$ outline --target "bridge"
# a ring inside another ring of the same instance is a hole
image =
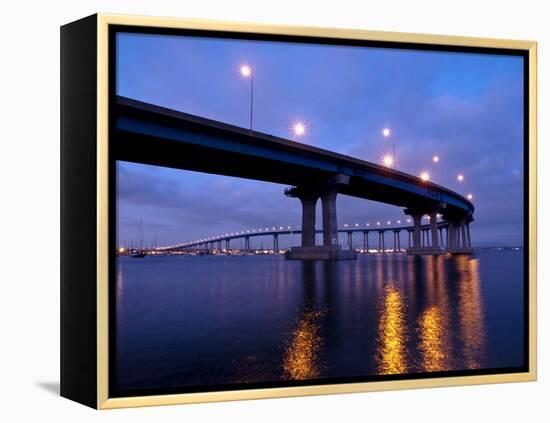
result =
[[[333,152],[274,136],[119,96],[115,102],[112,113],[111,152],[117,160],[121,160],[263,181],[287,185],[286,196],[299,199],[302,207],[301,246],[292,248],[285,254],[288,259],[355,259],[355,251],[342,249],[338,242],[336,196],[340,194],[381,202],[403,208],[412,219],[411,245],[406,251],[411,254],[471,253],[470,224],[473,220],[474,206],[468,199],[442,186],[396,170]],[[322,245],[316,245],[316,224],[315,207],[320,198],[322,205]],[[448,233],[448,243],[443,250],[438,233],[437,214],[441,216]],[[422,243],[422,218],[425,214],[430,217],[430,245]]]
[[[272,251],[277,252],[281,251],[279,247],[279,237],[286,235],[301,235],[303,231],[289,227],[281,227],[269,227],[230,233],[222,235],[213,236],[168,246],[156,247],[155,251],[165,252],[183,250],[228,251],[232,249],[230,241],[244,240],[244,252],[255,250],[251,245],[251,239],[257,237],[272,237]],[[353,234],[362,234],[362,251],[367,253],[373,250],[379,252],[399,252],[403,251],[401,244],[401,232],[406,232],[408,236],[408,249],[412,248],[414,226],[395,226],[397,227],[351,228],[341,228],[337,232],[347,234],[347,249],[354,251]],[[442,221],[437,223],[438,238],[435,242],[442,247],[449,245],[449,223]],[[431,224],[422,224],[421,229],[421,247],[426,248],[432,247],[434,243],[431,233]],[[386,248],[385,232],[393,234],[393,244],[388,243]],[[466,247],[472,248],[468,232],[465,233]],[[368,236],[373,233],[376,235],[374,244]],[[322,234],[324,230],[316,229],[315,234]]]

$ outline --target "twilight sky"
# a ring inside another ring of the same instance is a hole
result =
[[[232,40],[162,35],[119,34],[117,40],[117,94],[244,127],[249,125],[250,80],[241,78],[238,67],[246,62],[254,70],[254,130],[292,139],[291,125],[297,120],[305,121],[308,133],[298,141],[379,164],[384,153],[391,151],[391,141],[382,136],[383,127],[391,128],[399,170],[416,175],[426,170],[433,181],[465,195],[471,193],[476,209],[472,226],[473,246],[522,245],[523,227],[523,63],[520,57],[356,47],[328,46],[276,42]],[[301,216],[300,201],[283,196],[285,186],[236,178],[121,162],[117,166],[117,244],[125,246],[140,239],[140,219],[145,244],[168,244],[261,227],[300,225]],[[401,208],[339,195],[337,201],[339,226],[393,221],[406,218]],[[441,159],[437,164],[431,161],[435,154]],[[456,181],[460,172],[465,178],[463,182]],[[320,201],[317,221],[320,228]],[[281,239],[281,248],[289,245]]]

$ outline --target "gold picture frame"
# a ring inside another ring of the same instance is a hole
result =
[[[95,304],[96,332],[96,389],[95,408],[102,409],[177,404],[315,395],[454,386],[511,382],[535,381],[537,377],[537,335],[536,322],[537,298],[536,294],[537,248],[537,144],[537,44],[533,41],[523,41],[455,36],[373,31],[354,29],[344,29],[266,25],[204,20],[118,15],[114,14],[95,14],[97,55],[96,60],[96,166],[96,232],[97,240],[95,252],[96,288]],[[528,132],[529,164],[529,278],[528,282],[529,326],[529,372],[483,375],[353,383],[209,392],[110,398],[108,389],[109,373],[109,260],[109,174],[108,149],[109,143],[109,29],[111,25],[235,32],[241,33],[335,38],[346,40],[361,40],[426,44],[442,46],[474,47],[521,50],[528,52],[529,64],[528,86],[529,110]],[[71,398],[71,393],[67,390],[65,396]]]

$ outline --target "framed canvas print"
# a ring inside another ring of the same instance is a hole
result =
[[[536,42],[348,30],[270,26],[161,18],[94,15],[61,27],[61,395],[94,408],[105,408],[536,380]]]

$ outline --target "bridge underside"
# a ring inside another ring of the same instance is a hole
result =
[[[166,167],[255,180],[294,186],[314,186],[335,176],[334,172],[316,169],[304,164],[284,162],[266,157],[260,157],[187,143],[161,138],[146,136],[124,131],[116,130],[116,141],[113,146],[115,156],[120,160]],[[438,196],[431,200],[412,192],[407,192],[398,187],[382,185],[358,176],[350,176],[348,184],[339,186],[337,193],[403,207],[424,207],[428,204],[435,205],[442,201]]]

